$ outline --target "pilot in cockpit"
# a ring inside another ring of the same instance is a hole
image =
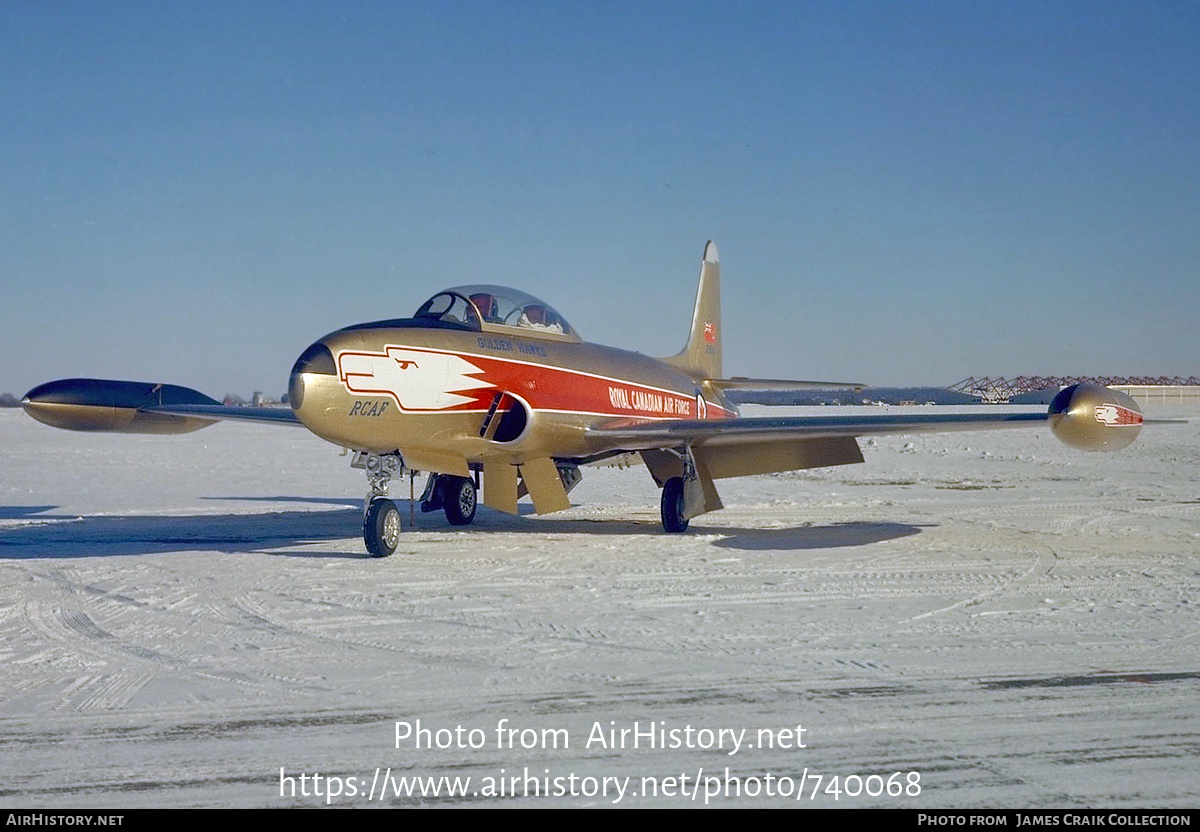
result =
[[[484,321],[490,323],[502,323],[499,313],[499,305],[495,297],[488,293],[476,293],[469,296],[470,300],[478,309]]]
[[[554,315],[548,314],[545,306],[538,304],[528,304],[522,310],[516,325],[521,327],[559,334],[563,333],[563,325]]]

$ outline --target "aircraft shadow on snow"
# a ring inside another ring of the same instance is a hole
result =
[[[718,547],[751,551],[784,550],[812,550],[863,546],[915,535],[928,526],[889,522],[860,522],[837,523],[828,525],[811,525],[774,529],[731,529],[729,535],[713,544]]]
[[[53,513],[57,506],[0,506],[0,520],[31,520],[31,524],[0,530],[0,559],[71,558],[125,555],[150,555],[185,551],[260,552],[299,557],[369,558],[364,552],[325,550],[285,551],[292,547],[355,537],[363,513],[344,499],[291,496],[267,497],[207,497],[211,500],[330,505],[332,509],[226,514],[180,515],[85,516]],[[918,534],[922,526],[885,522],[848,522],[821,526],[806,525],[771,529],[693,526],[693,535],[722,535],[712,545],[723,548],[765,551],[808,550],[863,546]],[[519,518],[481,507],[471,531],[450,529],[438,513],[429,516],[416,511],[416,526],[409,525],[410,513],[404,500],[402,549],[405,535],[439,533],[456,536],[495,533],[660,536],[656,520]],[[522,506],[523,514],[532,512],[532,507]]]

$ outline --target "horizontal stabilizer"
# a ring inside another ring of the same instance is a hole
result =
[[[706,383],[723,390],[736,389],[744,389],[770,391],[795,391],[841,389],[852,389],[860,392],[866,385],[859,382],[813,381],[805,381],[774,379],[760,379],[736,376],[731,378],[717,379],[707,379]]]

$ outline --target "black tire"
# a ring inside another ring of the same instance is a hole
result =
[[[383,498],[375,498],[369,505],[363,522],[363,535],[367,550],[372,557],[381,558],[393,554],[398,546],[401,527],[400,514],[394,502]]]
[[[458,526],[471,524],[475,516],[477,505],[477,494],[474,482],[469,478],[446,476],[443,481],[442,486],[443,490],[442,497],[444,513],[449,523]]]
[[[661,519],[664,530],[669,533],[681,533],[687,530],[690,521],[684,516],[684,484],[682,478],[676,477],[667,480],[663,488],[661,498]]]

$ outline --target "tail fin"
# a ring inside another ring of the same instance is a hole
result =
[[[722,362],[720,306],[720,272],[718,251],[714,243],[710,240],[706,245],[700,270],[698,287],[689,338],[683,350],[679,354],[663,360],[669,365],[698,379],[722,379]]]

